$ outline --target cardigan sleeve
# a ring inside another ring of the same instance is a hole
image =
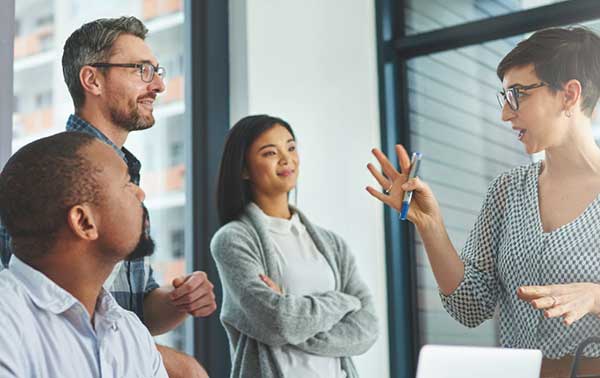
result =
[[[320,332],[302,343],[295,346],[306,352],[323,356],[334,357],[344,357],[362,354],[368,350],[375,342],[378,336],[378,322],[373,297],[369,289],[360,276],[356,264],[355,259],[344,240],[333,233],[328,232],[332,244],[335,248],[341,279],[341,291],[346,294],[352,295],[360,300],[361,304],[360,310],[348,314],[329,330]]]
[[[259,279],[259,274],[266,273],[257,251],[259,247],[251,235],[241,224],[233,222],[223,227],[211,240],[211,250],[219,272],[225,297],[221,317],[222,321],[229,324],[243,333],[267,345],[276,346],[300,343],[320,332],[329,330],[346,315],[361,308],[361,301],[356,297],[337,291],[330,291],[317,295],[294,296],[276,294]]]
[[[443,306],[450,315],[467,327],[476,327],[484,321],[493,317],[498,298],[500,287],[497,271],[496,256],[503,237],[506,207],[507,207],[509,175],[503,174],[495,179],[490,185],[480,213],[460,255],[464,265],[464,278],[457,288],[449,295],[440,294]]]

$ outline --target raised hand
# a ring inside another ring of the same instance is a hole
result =
[[[426,222],[439,221],[441,218],[439,206],[430,188],[418,178],[408,180],[408,174],[410,171],[410,160],[407,152],[402,145],[396,145],[396,151],[401,171],[400,173],[391,163],[386,155],[378,149],[373,149],[372,153],[378,161],[381,167],[381,173],[371,162],[367,166],[368,169],[379,184],[383,188],[382,193],[369,185],[366,189],[371,195],[387,205],[398,211],[401,210],[404,193],[406,191],[413,191],[413,197],[407,217],[412,222],[418,226],[428,224]]]

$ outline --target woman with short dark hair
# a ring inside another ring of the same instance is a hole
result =
[[[395,209],[400,209],[405,190],[414,192],[408,218],[416,227],[423,241],[438,285],[443,304],[449,314],[466,326],[474,327],[491,318],[499,306],[499,328],[500,344],[505,347],[541,349],[544,355],[543,376],[568,376],[572,355],[581,340],[600,333],[600,193],[600,151],[592,134],[591,118],[600,94],[600,37],[585,28],[553,28],[537,32],[517,45],[500,63],[496,71],[504,89],[499,94],[503,121],[509,122],[528,154],[545,151],[545,160],[516,168],[502,174],[491,183],[480,214],[462,252],[458,254],[448,237],[437,201],[427,184],[417,178],[408,180],[406,173],[411,165],[403,146],[396,146],[402,173],[397,172],[380,150],[373,150],[383,169],[383,175],[370,164],[369,169],[389,196],[368,187],[371,194]],[[600,363],[596,358],[584,361],[583,371],[600,372]],[[600,348],[588,348],[587,357],[599,357]]]
[[[229,131],[221,160],[217,198],[220,220],[223,225],[211,240],[211,251],[217,264],[223,287],[223,300],[221,319],[229,337],[232,362],[231,377],[297,377],[350,378],[358,376],[350,357],[366,352],[376,340],[378,329],[372,295],[360,277],[353,257],[343,238],[314,224],[302,213],[288,203],[289,192],[296,187],[300,161],[293,129],[284,120],[266,115],[244,117]]]

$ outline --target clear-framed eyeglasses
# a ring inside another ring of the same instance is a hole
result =
[[[131,68],[135,68],[139,69],[140,74],[142,81],[149,83],[153,81],[155,73],[163,80],[166,78],[166,69],[163,67],[158,65],[154,66],[151,64],[146,62],[144,63],[94,63],[89,65],[93,67],[106,68],[114,67]]]
[[[509,106],[513,111],[517,111],[519,108],[519,99],[525,92],[525,91],[549,85],[544,82],[537,83],[525,86],[515,86],[501,91],[497,93],[497,98],[501,108],[508,102]]]

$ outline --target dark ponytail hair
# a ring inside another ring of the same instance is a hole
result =
[[[252,199],[250,188],[247,180],[242,179],[243,170],[246,165],[246,153],[254,141],[262,134],[276,125],[280,125],[286,128],[295,139],[294,133],[290,125],[285,120],[267,115],[251,115],[243,118],[236,123],[227,134],[219,169],[219,175],[216,195],[219,219],[222,225],[237,219]]]

